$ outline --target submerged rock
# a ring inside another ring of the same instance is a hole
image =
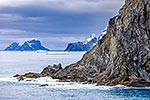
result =
[[[22,81],[26,78],[24,76],[20,75],[21,76],[17,76],[17,79],[18,81]]]
[[[49,86],[48,84],[42,84],[38,87],[42,87]]]

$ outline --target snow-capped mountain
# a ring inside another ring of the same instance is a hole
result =
[[[97,41],[97,36],[96,38],[95,34],[91,34],[91,36],[89,38],[82,42],[79,42],[69,43],[66,49],[64,50],[67,51],[87,51],[93,47],[96,43]]]
[[[45,46],[42,46],[41,42],[38,40],[32,39],[34,40],[28,41],[26,41],[22,44],[20,44],[16,42],[14,42],[5,49],[3,50],[8,51],[30,51],[43,50],[49,51],[49,49],[44,47]]]
[[[102,32],[98,38],[98,40],[102,39],[102,37],[106,34],[107,30],[107,25],[104,30]]]

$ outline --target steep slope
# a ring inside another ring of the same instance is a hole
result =
[[[49,49],[48,49],[43,46],[42,45],[40,41],[38,40],[30,40],[32,41],[27,41],[22,44],[17,43],[15,42],[8,46],[5,50],[6,51],[30,51],[43,50],[49,51]]]
[[[96,34],[93,34],[90,36],[91,37],[87,39],[83,42],[79,42],[69,43],[66,49],[64,50],[67,51],[86,51],[90,50],[97,41],[97,39],[95,35]]]

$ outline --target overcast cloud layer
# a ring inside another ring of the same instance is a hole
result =
[[[91,33],[95,33],[98,36],[103,30],[107,24],[107,20],[108,21],[110,17],[114,16],[122,5],[124,1],[125,0],[0,0],[0,23],[1,21],[0,28],[0,50],[4,49],[7,45],[14,41],[18,42],[22,42],[26,40],[29,40],[34,38],[42,40],[43,44],[50,48],[52,50],[61,49],[61,50],[65,49],[67,43],[77,41],[83,40],[88,37]]]

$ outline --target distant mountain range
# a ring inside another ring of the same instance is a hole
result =
[[[41,40],[32,39],[34,40],[26,41],[24,43],[20,43],[14,42],[9,45],[9,46],[4,49],[4,51],[33,51],[42,50],[49,51],[49,49],[43,46],[42,45],[40,41]],[[91,36],[84,41],[83,42],[79,41],[79,42],[70,43],[68,44],[66,49],[63,51],[87,51],[93,47],[96,43],[98,40],[98,38],[94,35],[96,34],[91,34]]]
[[[82,42],[78,41],[80,42],[69,43],[66,49],[64,50],[67,51],[87,51],[93,47],[96,43],[98,39],[97,38],[95,35],[96,34],[91,34],[91,36],[89,38]]]
[[[49,51],[49,49],[43,46],[42,45],[40,41],[38,40],[32,39],[34,40],[28,41],[26,41],[22,44],[20,44],[16,42],[14,42],[8,46],[8,47],[3,50],[7,51],[31,51],[44,50]]]

